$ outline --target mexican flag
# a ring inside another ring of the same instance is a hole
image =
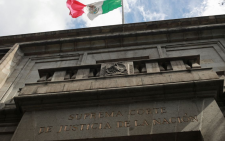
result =
[[[86,13],[89,19],[92,20],[96,18],[98,16],[102,14],[105,14],[113,10],[122,6],[121,0],[108,0],[96,2],[91,4],[85,5],[76,0],[67,0],[67,7],[68,7],[70,11],[70,15],[74,18],[76,18]]]

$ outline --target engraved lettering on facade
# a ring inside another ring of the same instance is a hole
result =
[[[153,118],[153,123],[154,125],[159,124],[161,124],[160,117],[158,120],[154,119]]]
[[[152,114],[151,109],[146,109],[146,114]]]
[[[102,123],[99,124],[99,129],[102,129]]]
[[[182,123],[185,122],[181,119],[183,118],[177,117],[178,121],[178,123]]]
[[[73,120],[74,118],[74,114],[71,114],[68,119],[69,120]]]
[[[158,109],[160,108],[153,108],[153,110],[154,110],[157,115],[158,113]]]
[[[117,112],[116,117],[121,116],[123,116],[121,112],[119,110],[118,113]]]
[[[79,117],[79,114],[77,114],[76,117],[77,120],[80,120],[82,117],[82,113]]]
[[[104,113],[103,112],[99,112],[99,118],[103,118],[104,117]]]
[[[77,131],[78,128],[74,125],[73,124],[72,129],[73,131]]]
[[[198,121],[197,116],[192,117],[191,115],[189,118],[191,122],[193,122],[195,121],[193,120]]]
[[[81,125],[80,130],[83,131],[84,127],[86,124],[81,124],[80,127]]]
[[[87,124],[87,130],[89,130],[90,124]]]
[[[111,128],[110,124],[107,122],[104,128],[104,129],[108,128],[109,130]]]
[[[189,117],[188,119],[186,112],[184,117],[183,115],[183,118],[182,118],[184,122],[189,122]]]
[[[165,107],[161,107],[161,114],[166,113],[166,108]]]
[[[84,119],[85,119],[91,114],[87,113],[84,115]]]
[[[171,124],[166,120],[168,119],[164,118],[162,124],[166,123],[167,124]]]
[[[56,133],[60,133],[62,131],[62,127],[64,126],[60,126],[60,128],[58,132]]]
[[[89,118],[96,118],[96,114],[95,113],[91,113],[91,117]]]
[[[84,121],[84,124],[80,124],[74,125],[73,124],[69,125],[61,125],[56,129],[57,133],[72,131],[81,131],[103,129],[111,129],[112,127],[109,122],[103,123],[97,123],[99,122],[91,123],[85,123]],[[91,113],[77,114],[70,114],[67,119],[71,121],[72,120],[76,119],[77,120],[86,121],[87,118],[92,119],[96,121],[96,118],[100,120],[102,118],[110,117],[114,118],[121,117],[123,116],[124,112],[119,111],[115,112],[114,111],[110,112],[103,112],[95,113],[89,112]],[[181,124],[187,122],[198,122],[197,116],[190,116],[186,113],[183,115],[185,116],[167,118],[163,117],[157,119],[153,119],[152,121],[154,126],[166,125],[171,124],[177,124],[175,123]],[[153,108],[130,110],[128,111],[128,115],[132,116],[134,115],[139,116],[139,117],[144,115],[147,116],[150,114],[159,114],[162,116],[161,114],[167,114],[166,107],[162,107],[160,108]],[[123,121],[119,121],[115,122],[116,127],[119,128],[137,127],[148,126],[152,125],[150,121],[149,121],[145,119],[143,120],[139,120],[127,121],[129,120]],[[53,131],[53,126],[48,126],[44,127],[40,127],[38,133],[38,135],[45,133],[49,133]]]
[[[124,124],[125,127],[130,127],[130,121],[125,121]]]
[[[98,123],[94,123],[91,125],[91,129],[97,129],[98,125]]]
[[[120,121],[117,121],[117,128],[119,128],[124,126],[124,122]]]
[[[45,132],[45,127],[40,127],[39,131],[39,135],[40,134]]]
[[[138,124],[138,120],[135,120],[135,124],[136,128],[138,126],[144,126],[142,124]]]
[[[110,115],[108,112],[105,112],[105,117],[113,117],[114,112],[113,111]]]
[[[172,117],[169,119],[170,123],[176,123],[176,118],[174,117]]]

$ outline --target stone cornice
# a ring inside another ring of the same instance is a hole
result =
[[[115,33],[109,34],[90,36],[77,37],[65,38],[60,38],[58,39],[27,42],[21,43],[19,44],[22,50],[27,55],[35,55],[57,53],[64,52],[79,51],[96,50],[110,48],[115,48],[135,46],[148,45],[177,42],[189,41],[202,40],[207,39],[224,38],[225,23],[221,24],[217,24],[205,25],[185,27],[180,28],[160,29],[140,31],[135,31]],[[69,46],[66,45],[69,44]]]
[[[217,29],[221,29],[225,28],[225,23],[223,24],[204,25],[199,26],[187,27],[176,28],[166,29],[152,30],[140,31],[132,32],[134,31],[129,32],[125,32],[110,34],[105,35],[87,36],[80,37],[64,38],[49,40],[38,41],[21,43],[20,46],[39,45],[57,44],[62,43],[66,43],[84,41],[100,40],[111,39],[127,37],[145,36],[147,35],[166,34],[174,33],[187,32],[197,31],[206,30]]]
[[[76,37],[89,36],[118,33],[122,31],[126,32],[130,32],[150,30],[157,30],[175,28],[178,30],[181,28],[187,28],[185,27],[204,25],[220,24],[225,22],[225,16],[223,15],[218,15],[216,16],[210,16],[202,17],[190,18],[182,19],[168,20],[160,21],[148,22],[138,23],[119,25],[107,26],[90,28],[78,29],[69,30],[55,31],[39,33],[25,34],[21,35],[17,35],[0,37],[0,47],[1,45],[5,46],[6,45],[24,42],[38,41],[48,39],[48,40],[72,37]]]

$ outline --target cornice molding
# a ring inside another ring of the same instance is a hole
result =
[[[225,22],[225,15],[218,15],[214,16],[198,17],[192,18],[176,19],[170,20],[156,21],[150,22],[136,23],[120,25],[107,26],[88,28],[79,29],[67,30],[55,31],[38,33],[26,34],[19,35],[7,36],[0,37],[0,46],[6,46],[10,44],[20,43],[23,42],[38,41],[47,39],[52,40],[50,39],[55,39],[71,37],[91,36],[103,34],[109,34],[118,33],[122,31],[127,32],[131,31],[136,32],[136,31],[155,30],[165,29],[176,28],[181,28],[193,26],[205,25],[220,24]]]

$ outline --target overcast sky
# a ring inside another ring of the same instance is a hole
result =
[[[66,6],[66,0],[0,0],[0,36],[6,36],[11,35],[32,33],[41,32],[60,30],[82,28],[100,26],[113,25],[122,23],[122,13],[121,7],[107,14],[97,17],[94,21],[90,21],[85,14],[77,19],[73,19],[70,17],[68,8]],[[125,19],[126,23],[132,23],[141,22],[162,20],[182,18],[202,16],[225,14],[225,5],[220,4],[225,0],[124,0],[125,6]],[[101,0],[77,0],[85,4],[89,4]]]

